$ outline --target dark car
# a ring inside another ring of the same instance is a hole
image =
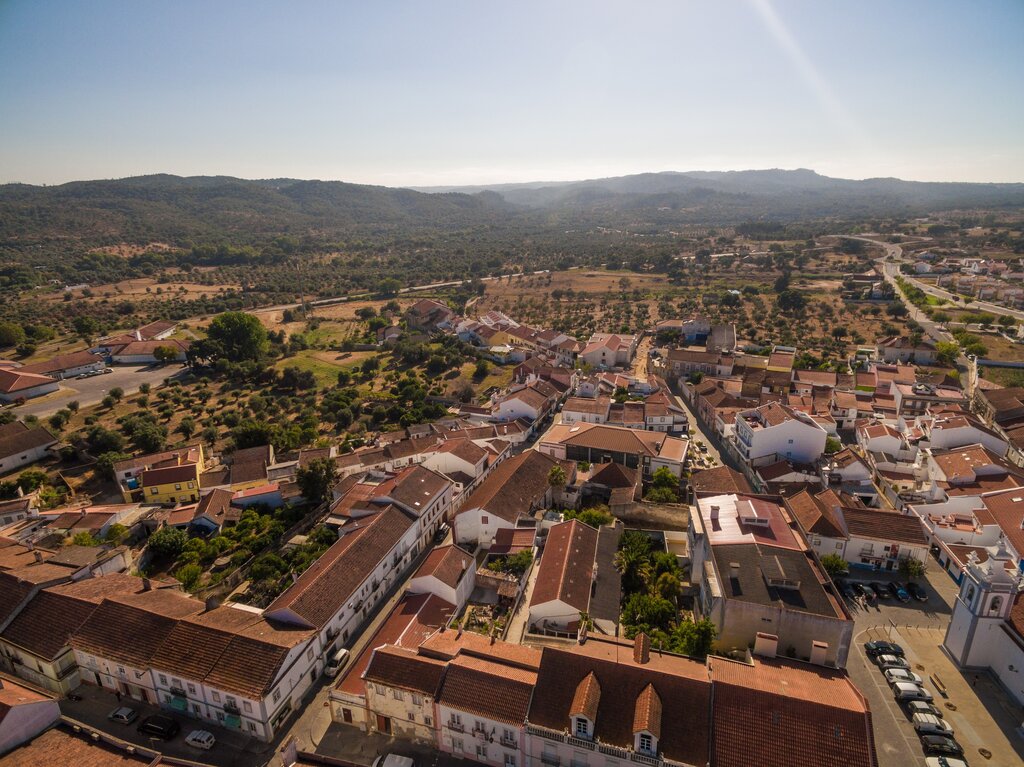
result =
[[[164,740],[168,740],[176,736],[180,730],[180,726],[178,722],[170,717],[159,715],[151,715],[142,721],[137,728],[137,732]]]
[[[858,595],[852,584],[847,581],[841,581],[836,582],[846,598],[853,599]]]
[[[911,598],[909,593],[897,582],[891,582],[887,585],[891,594],[902,602],[909,602]]]
[[[874,594],[870,590],[865,588],[864,585],[858,582],[853,582],[851,585],[857,596],[863,597],[868,600],[874,599]]]
[[[928,594],[921,586],[913,582],[908,582],[905,587],[906,589],[915,600],[923,602],[928,601]]]
[[[963,754],[963,748],[953,739],[945,736],[931,735],[923,735],[920,739],[926,753],[930,755],[940,754],[945,755],[959,756]]]
[[[902,647],[894,643],[883,641],[872,641],[865,643],[864,648],[868,656],[873,658],[879,655],[885,654],[903,657],[905,653]]]
[[[871,582],[869,586],[879,599],[887,599],[891,596],[885,584],[877,582]]]

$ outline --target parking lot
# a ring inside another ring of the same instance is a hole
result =
[[[121,740],[158,751],[165,755],[216,767],[260,767],[269,763],[274,754],[273,746],[238,732],[180,715],[173,715],[181,727],[180,733],[168,741],[161,741],[137,732],[137,725],[147,716],[158,713],[168,716],[167,712],[156,706],[129,699],[125,696],[119,701],[112,692],[84,683],[74,693],[83,699],[76,701],[61,699],[60,706],[63,715],[95,730],[103,732]],[[217,743],[208,752],[185,744],[185,737],[194,729],[206,730],[214,734]],[[131,725],[108,721],[108,715],[119,706],[128,706],[138,711],[138,717]]]
[[[911,670],[924,679],[924,686],[934,694],[934,704],[954,731],[954,737],[964,750],[964,758],[971,766],[980,764],[1014,767],[1024,763],[1024,741],[1015,730],[1021,723],[1022,713],[988,675],[961,672],[940,648],[958,588],[949,576],[932,562],[926,577],[918,581],[928,595],[926,603],[913,600],[905,604],[891,597],[862,606],[848,600],[855,619],[855,636],[848,662],[850,676],[868,700],[872,712],[879,767],[906,767],[925,764],[924,751],[909,717],[894,696],[877,664],[867,657],[863,648],[864,642],[882,640],[894,642],[902,647]],[[902,580],[897,574],[854,572],[847,580],[860,582]]]
[[[108,394],[110,389],[120,387],[127,395],[137,392],[141,384],[147,383],[155,387],[163,382],[165,378],[172,377],[186,370],[178,362],[162,366],[146,365],[125,365],[112,367],[113,372],[82,379],[72,378],[61,382],[60,390],[46,396],[30,400],[23,405],[13,408],[19,419],[31,414],[41,418],[52,414],[66,406],[68,402],[77,401],[82,408],[99,403]]]

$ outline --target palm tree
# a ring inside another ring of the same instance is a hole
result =
[[[560,491],[566,486],[567,482],[566,474],[564,469],[561,465],[557,464],[552,466],[548,474],[548,483],[551,488]]]

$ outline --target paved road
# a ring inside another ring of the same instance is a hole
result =
[[[112,388],[121,387],[126,394],[134,394],[144,382],[156,387],[167,378],[179,375],[186,370],[176,363],[158,367],[129,365],[112,367],[114,372],[85,379],[72,379],[62,382],[60,390],[44,397],[27,401],[24,405],[13,408],[19,417],[35,415],[41,418],[52,414],[72,401],[77,401],[82,408],[101,402]]]
[[[969,311],[983,311],[999,315],[1004,315],[1019,319],[1024,320],[1024,311],[1015,310],[985,301],[978,301],[972,298],[965,299],[961,296],[950,292],[942,288],[922,282],[913,276],[903,274],[903,278],[926,293],[936,297],[945,299],[956,305],[963,303],[969,303]]]

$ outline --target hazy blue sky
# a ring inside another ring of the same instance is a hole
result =
[[[1024,181],[1024,0],[848,0],[741,0],[645,2],[440,2],[193,2],[0,0],[0,181],[47,183],[158,172],[332,179],[398,185],[573,179],[644,171],[806,167],[841,177],[895,176],[921,180]]]

